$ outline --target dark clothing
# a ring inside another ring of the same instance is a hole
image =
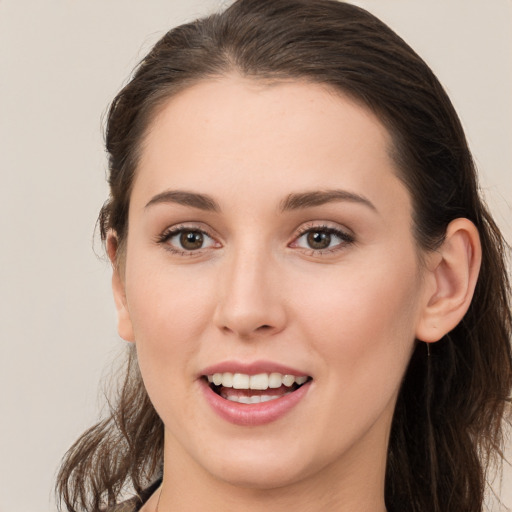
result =
[[[145,504],[160,485],[162,481],[161,478],[155,482],[149,487],[140,493],[140,495],[132,498],[117,505],[111,508],[106,512],[136,512],[140,510],[144,504]]]

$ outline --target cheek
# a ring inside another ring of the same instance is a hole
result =
[[[192,365],[200,351],[201,343],[211,315],[211,300],[206,299],[210,296],[208,280],[203,276],[191,281],[187,273],[169,269],[169,265],[159,265],[153,261],[148,264],[140,264],[127,269],[127,279],[126,286],[129,310],[132,321],[139,365],[142,377],[149,396],[159,415],[166,420],[166,425],[174,431],[183,428],[180,422],[185,418],[193,418],[198,414],[194,407],[192,389],[189,385],[195,370]]]
[[[127,268],[126,290],[130,315],[132,322],[140,369],[147,388],[154,402],[158,403],[161,392],[166,394],[168,389],[178,390],[191,376],[191,363],[200,349],[200,341],[212,315],[211,284],[207,275],[196,276],[192,279],[189,272],[171,267],[153,260],[142,263],[139,259],[138,264]],[[188,393],[187,389],[183,388],[182,393]]]
[[[211,309],[211,295],[212,279],[207,272],[196,272],[192,276],[189,270],[158,263],[153,261],[146,264],[139,264],[127,269],[127,280],[126,285],[128,304],[137,342],[145,343],[150,341],[156,343],[163,342],[167,344],[179,343],[179,339],[193,337],[202,327]],[[164,336],[166,340],[159,339]]]
[[[310,279],[305,276],[301,286],[309,292],[302,295],[301,303],[296,307],[304,312],[302,316],[302,330],[307,332],[307,338],[314,341],[314,348],[322,357],[335,372],[325,372],[330,378],[343,379],[345,385],[358,381],[363,388],[375,386],[379,378],[383,385],[389,377],[391,385],[396,385],[404,371],[409,359],[414,343],[415,324],[417,319],[420,284],[415,260],[395,262],[391,259],[378,265],[352,266],[346,272],[341,268],[333,275],[329,276],[329,283],[324,279]]]
[[[370,431],[380,418],[386,418],[390,422],[400,385],[414,347],[414,329],[418,291],[417,279],[413,273],[406,277],[405,271],[388,265],[385,272],[365,268],[364,272],[358,272],[353,267],[348,275],[332,276],[329,293],[325,295],[326,283],[319,279],[301,283],[306,286],[310,293],[304,295],[299,309],[303,312],[300,331],[309,342],[312,355],[319,363],[317,385],[322,391],[316,404],[315,415],[320,432],[318,436],[326,442],[315,449],[320,453],[327,445],[331,451],[346,449],[339,439],[340,424],[348,440],[355,439]]]

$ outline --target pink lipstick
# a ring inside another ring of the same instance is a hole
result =
[[[222,418],[234,424],[244,426],[257,426],[275,421],[285,415],[305,397],[310,387],[312,378],[302,371],[280,364],[263,361],[244,363],[228,361],[205,368],[199,376],[199,382],[205,398],[212,409]]]

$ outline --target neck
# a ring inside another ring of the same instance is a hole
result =
[[[347,454],[345,458],[346,463],[326,466],[313,474],[274,488],[270,487],[261,488],[231,483],[213,476],[190,459],[185,465],[183,458],[176,456],[176,446],[173,446],[164,462],[164,479],[158,499],[159,503],[155,512],[195,512],[199,510],[222,510],[226,512],[279,512],[290,509],[298,512],[385,512],[384,493],[384,481],[386,457],[386,446],[378,458],[373,452],[371,458],[365,457],[360,453]]]

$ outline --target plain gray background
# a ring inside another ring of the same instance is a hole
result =
[[[51,488],[60,457],[83,430],[95,421],[102,402],[98,384],[110,372],[110,364],[124,350],[115,330],[115,313],[110,294],[110,267],[93,253],[92,245],[96,216],[107,194],[101,120],[108,103],[152,44],[170,27],[217,9],[223,2],[213,0],[0,0],[0,236],[0,512],[42,512],[56,510],[51,500]],[[423,56],[446,87],[462,119],[481,173],[482,187],[500,226],[512,241],[512,0],[361,0],[356,2],[380,16]],[[512,474],[509,469],[504,476],[502,495],[506,504],[512,504]],[[98,253],[102,254],[100,243],[95,243]]]

